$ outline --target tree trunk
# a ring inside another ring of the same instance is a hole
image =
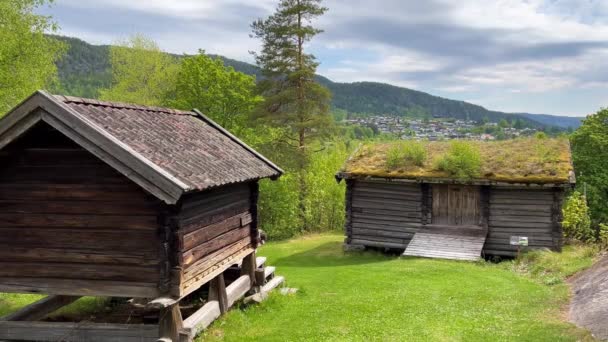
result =
[[[297,105],[298,117],[300,124],[298,135],[298,150],[299,192],[298,201],[300,222],[302,226],[300,231],[304,232],[308,229],[308,225],[306,217],[306,203],[305,203],[307,191],[306,176],[306,160],[307,156],[305,134],[305,128],[302,126],[305,120],[304,105],[304,81],[301,73],[303,69],[303,38],[300,32],[298,38],[298,49],[297,56],[298,70],[300,73],[297,84]],[[297,16],[297,23],[298,31],[300,31],[302,26],[302,15],[301,11],[298,11]],[[297,6],[300,6],[300,1],[297,0]]]

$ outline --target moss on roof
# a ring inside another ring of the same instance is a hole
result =
[[[478,149],[482,160],[481,171],[473,180],[477,180],[516,183],[569,183],[572,168],[570,147],[567,138],[546,139],[530,138],[521,138],[510,140],[486,142],[472,141],[467,142]],[[399,166],[387,167],[387,151],[401,144],[411,144],[411,141],[362,145],[349,159],[340,172],[348,177],[363,177],[367,176],[387,178],[420,179],[451,179],[455,177],[446,172],[438,170],[437,163],[450,149],[450,141],[432,142],[421,142],[427,151],[426,158],[422,166],[417,166],[410,162],[404,162]]]

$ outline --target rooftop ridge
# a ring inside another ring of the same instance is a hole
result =
[[[51,95],[60,101],[67,104],[71,103],[96,106],[119,109],[130,109],[148,111],[167,114],[178,115],[184,115],[197,116],[196,113],[189,111],[185,111],[174,109],[162,107],[150,106],[146,106],[126,103],[120,102],[106,101],[102,101],[98,100],[71,96],[59,95]]]

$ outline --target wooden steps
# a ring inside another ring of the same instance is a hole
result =
[[[466,229],[459,233],[459,228],[453,228],[449,229],[439,229],[441,230],[425,229],[416,233],[402,255],[407,256],[411,256],[474,261],[479,259],[486,239],[487,231],[480,229]]]

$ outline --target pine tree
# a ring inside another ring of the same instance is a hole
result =
[[[306,168],[313,143],[327,137],[331,130],[332,120],[329,112],[330,102],[330,92],[315,81],[315,74],[318,64],[314,56],[304,52],[305,44],[322,31],[311,26],[312,20],[324,14],[328,8],[321,6],[321,0],[281,0],[274,14],[265,19],[260,19],[252,23],[253,37],[262,40],[262,51],[254,54],[257,64],[263,70],[264,80],[259,83],[259,89],[265,100],[258,106],[253,115],[255,119],[262,120],[271,125],[284,128],[282,136],[277,141],[295,150],[295,168],[298,172],[299,186],[299,213],[303,229],[306,229],[306,207],[305,203],[307,188],[305,178]]]

